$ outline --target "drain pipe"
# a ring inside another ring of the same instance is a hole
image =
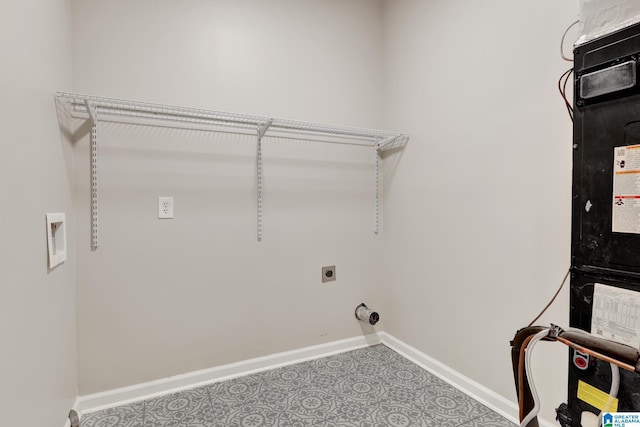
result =
[[[374,326],[378,322],[380,317],[378,313],[370,309],[363,303],[356,307],[355,312],[355,317],[359,320]]]

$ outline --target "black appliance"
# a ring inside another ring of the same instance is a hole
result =
[[[640,322],[640,309],[631,297],[628,301],[623,297],[601,298],[602,292],[631,291],[640,295],[640,85],[638,81],[640,50],[640,23],[579,46],[574,51],[574,94],[572,226],[570,301],[570,326],[604,336],[634,340],[634,330]],[[611,368],[608,363],[597,361],[575,350],[569,349],[568,418],[562,423],[567,426],[580,427],[581,412],[588,411],[597,414],[600,410],[597,390],[608,393],[611,383]],[[640,375],[621,370],[617,407],[618,412],[640,412]],[[602,326],[592,331],[593,313],[597,313]],[[597,286],[599,290],[594,302],[594,292]],[[603,310],[609,313],[602,318]]]

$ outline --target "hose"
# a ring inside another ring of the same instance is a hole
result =
[[[518,391],[519,413],[519,420],[522,420],[525,416],[525,403],[523,397],[525,394],[525,383],[527,388],[531,388],[528,384],[528,379],[525,373],[525,368],[524,370],[525,362],[525,351],[531,341],[535,335],[530,335],[524,340],[520,349],[520,354],[518,368]],[[531,401],[531,405],[535,402]]]
[[[620,380],[620,376],[619,367],[614,364],[610,364],[612,380],[609,395],[607,401],[604,406],[604,410],[610,411],[611,406],[614,400],[617,396],[619,390]],[[598,426],[602,426],[602,421],[603,411],[601,411],[598,416],[599,420],[598,422]]]
[[[534,405],[527,415],[521,422],[520,427],[528,427],[529,423],[538,415],[540,408],[540,400],[533,380],[531,364],[531,357],[534,347],[539,341],[548,336],[550,330],[542,330],[535,335],[530,341],[525,351],[525,365],[527,376],[529,379],[530,390],[533,398]]]
[[[512,362],[516,389],[518,396],[520,427],[538,427],[537,417],[540,407],[540,402],[531,375],[531,356],[534,345],[541,340],[557,341],[597,359],[611,364],[612,376],[610,399],[617,395],[620,382],[619,368],[633,372],[640,373],[640,354],[638,350],[626,345],[596,337],[581,330],[571,329],[566,331],[553,325],[549,327],[531,326],[519,330],[511,342]]]
[[[525,416],[533,407],[534,403],[530,391],[529,382],[524,368],[525,356],[525,350],[533,337],[540,331],[548,331],[549,327],[535,326],[530,326],[519,330],[511,342],[512,349],[511,352],[515,386],[518,398],[519,414],[519,420],[522,420]],[[537,419],[533,419],[528,427],[538,427]]]

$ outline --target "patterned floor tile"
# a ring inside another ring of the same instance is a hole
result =
[[[89,414],[82,418],[82,427],[388,427],[513,427],[513,424],[435,376],[383,345],[369,347],[254,374],[129,405]]]
[[[424,401],[424,389],[415,389],[397,385],[384,385],[384,394],[376,401],[380,404],[402,407],[412,410],[418,410],[422,412],[425,406]]]
[[[431,426],[429,418],[425,416],[423,412],[419,409],[411,407],[411,404],[403,404],[400,402],[381,402],[376,405],[376,409],[373,415],[375,426],[408,427],[427,427]]]
[[[368,375],[358,372],[342,375],[322,373],[315,376],[308,384],[301,389],[329,392],[335,395],[340,395],[355,400],[375,401],[384,394],[384,383],[377,375]]]
[[[143,427],[144,402],[138,402],[130,404],[95,412],[87,414],[82,417],[82,427]]]
[[[390,386],[399,386],[414,389],[418,389],[426,387],[442,387],[446,385],[446,383],[427,371],[412,363],[404,363],[385,368],[382,368],[379,374],[384,382]]]
[[[281,413],[286,413],[291,405],[295,395],[295,390],[300,388],[299,376],[294,375],[297,369],[287,369],[273,375],[262,373],[239,378],[224,382],[211,385],[207,387],[211,401],[213,416],[215,420],[215,427],[222,426],[237,427],[254,426],[275,426]]]
[[[292,392],[300,387],[297,381],[287,384],[281,384],[277,381],[273,381],[267,376],[260,374],[256,374],[227,381],[207,386],[213,409],[216,414],[222,411],[226,412],[233,411],[249,406],[257,406],[269,409],[285,407],[288,405],[288,401],[292,396]]]
[[[291,365],[267,371],[252,375],[253,378],[257,379],[291,389],[298,388],[306,384],[308,384],[315,374],[313,367],[303,363],[299,363],[297,364]]]
[[[473,419],[459,427],[517,427],[517,424],[515,424],[505,418],[494,412],[491,411],[486,414],[480,417]]]
[[[335,406],[334,415],[338,417],[337,425],[352,426],[368,426],[373,424],[374,418],[373,418],[376,407],[375,402],[363,401],[359,401],[347,398],[343,396],[337,396]]]
[[[313,420],[324,419],[335,411],[336,403],[336,395],[328,391],[316,390],[310,388],[306,388],[298,391],[292,399],[288,408],[280,414],[280,418],[287,419],[307,420],[308,424],[313,425]]]
[[[196,389],[188,390],[149,400],[145,402],[144,427],[210,427],[214,424],[213,412],[206,388],[198,388]]]
[[[241,377],[226,381],[212,384],[206,387],[207,388],[211,399],[211,403],[215,406],[216,402],[228,403],[240,407],[254,403],[264,389],[269,386],[269,382],[264,381],[250,374],[249,376]]]
[[[445,383],[443,386],[428,386],[420,390],[418,394],[418,400],[424,414],[430,419],[435,421],[435,425],[444,426],[459,426],[471,420],[487,414],[490,410],[483,405],[461,392],[457,389]]]
[[[377,363],[384,363],[402,361],[406,359],[384,345],[380,344],[368,347],[345,353],[350,354],[360,361],[369,361]]]
[[[325,374],[336,376],[344,375],[354,371],[358,366],[358,362],[354,357],[354,356],[347,353],[340,354],[301,363],[314,375]]]
[[[214,422],[211,427],[269,427],[277,425],[278,417],[278,412],[273,409],[261,407],[253,405],[247,405],[239,407],[226,407],[221,411],[217,409],[214,416]]]

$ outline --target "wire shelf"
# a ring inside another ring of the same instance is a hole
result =
[[[92,236],[92,248],[98,247],[98,121],[115,121],[119,118],[127,118],[133,120],[183,123],[185,128],[195,125],[211,126],[214,131],[223,128],[255,132],[258,140],[257,158],[258,202],[258,242],[262,237],[262,158],[261,141],[263,137],[290,134],[308,138],[316,137],[331,138],[322,142],[365,145],[373,147],[376,153],[375,176],[375,217],[374,232],[378,232],[379,179],[378,166],[379,152],[405,146],[410,138],[405,134],[382,130],[339,126],[274,118],[252,115],[146,102],[115,98],[64,92],[56,92],[55,99],[72,117],[90,120],[92,124],[91,152]]]
[[[206,124],[218,127],[225,127],[249,129],[256,129],[270,123],[264,135],[268,136],[272,133],[291,133],[295,134],[324,136],[365,141],[379,150],[383,150],[404,145],[408,140],[408,135],[396,132],[363,128],[338,126],[317,123],[297,121],[244,114],[153,103],[123,99],[62,92],[57,92],[56,97],[67,109],[75,117],[89,114],[89,106],[95,107],[97,113],[102,120],[109,120],[109,117],[128,117],[187,123]]]

